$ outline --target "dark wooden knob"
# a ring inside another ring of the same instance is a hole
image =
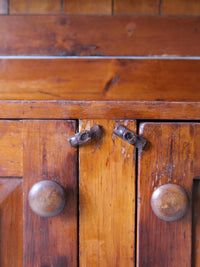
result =
[[[154,212],[160,219],[167,221],[174,221],[179,219],[184,216],[187,211],[189,204],[189,202],[188,197],[186,192],[181,186],[174,184],[166,184],[161,186],[153,192],[151,200],[151,205]]]
[[[42,181],[33,185],[29,192],[29,196],[28,196],[30,208],[38,215],[42,217],[50,217],[55,216],[60,213],[63,209],[65,205],[65,193],[62,187],[56,183],[51,181]]]

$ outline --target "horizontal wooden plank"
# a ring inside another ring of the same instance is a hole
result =
[[[38,60],[34,59],[0,59],[0,70],[1,74],[0,81],[0,99],[11,100],[72,100],[119,101],[155,101],[159,100],[166,101],[200,101],[200,92],[199,88],[200,80],[200,61],[196,60],[147,60],[139,59],[137,60],[119,59],[42,59]]]
[[[42,14],[55,13],[61,13],[62,11],[62,7],[61,0],[36,0],[32,1],[28,0],[9,0],[9,14],[21,14],[19,13],[28,14],[33,13],[37,14],[44,13]]]
[[[95,55],[127,56],[148,55],[169,55],[192,56],[200,55],[199,45],[200,43],[200,37],[199,33],[200,27],[200,19],[197,17],[191,17],[133,16],[65,16],[61,15],[55,16],[22,16],[24,15],[16,16],[4,16],[0,17],[0,36],[5,37],[0,39],[0,55],[51,55],[66,56]]]
[[[185,0],[175,0],[177,1],[171,0],[162,0],[162,14],[173,15],[200,15],[200,1],[198,0],[189,0],[191,1]]]
[[[114,14],[145,14],[143,15],[152,14],[159,14],[159,0],[118,0],[114,0],[113,2],[113,6]]]
[[[4,101],[0,101],[0,118],[19,118],[58,119],[130,119],[145,119],[174,120],[172,119],[181,120],[200,120],[200,102],[160,102],[162,101],[153,102],[137,101],[139,102],[129,101],[73,101]]]
[[[7,121],[3,120],[1,121],[0,122],[0,177],[22,177],[23,173],[23,142],[22,125],[22,121]]]
[[[112,13],[112,1],[110,0],[100,0],[102,1],[96,0],[86,0],[88,1],[82,0],[65,0],[65,6],[64,4],[65,10],[65,12],[69,14],[88,14],[111,15]]]

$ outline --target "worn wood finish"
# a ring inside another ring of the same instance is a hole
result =
[[[9,0],[9,13],[12,14],[28,14],[33,13],[38,14],[42,13],[46,14],[51,13],[61,13],[62,9],[61,0],[17,0]]]
[[[200,20],[196,17],[166,17],[140,16],[136,17],[130,16],[53,16],[16,16],[4,16],[0,17],[0,36],[4,36],[0,41],[0,55],[46,55],[69,56],[91,55],[108,56],[142,56],[159,55],[200,56],[199,48],[200,38],[199,32],[200,26]]]
[[[97,124],[103,126],[104,132],[102,139],[94,142],[86,146],[79,148],[80,171],[79,200],[80,198],[80,266],[134,266],[135,206],[135,156],[134,147],[118,138],[112,135],[114,129],[115,121],[99,120],[84,120],[80,122],[80,130],[86,129]],[[135,121],[123,121],[125,125],[135,131]]]
[[[101,119],[105,118],[108,119],[145,119],[170,120],[174,119],[179,120],[200,120],[200,102],[152,102],[116,101],[0,101],[0,117],[5,119],[8,118],[21,118],[28,119],[26,118],[51,119]]]
[[[65,0],[65,12],[69,14],[92,14],[107,15],[111,15],[112,13],[112,1],[110,0],[100,0],[102,1],[96,0],[86,0],[88,1],[82,0]]]
[[[0,14],[7,14],[8,12],[8,0],[0,0]]]
[[[67,137],[75,133],[75,121],[24,121],[24,210],[24,266],[54,266],[58,267],[69,266],[77,266],[77,179],[77,171],[76,160],[77,158],[76,149],[72,149],[67,141]],[[51,180],[60,184],[66,190],[66,206],[60,214],[51,218],[43,218],[35,214],[30,208],[28,202],[28,193],[33,184],[43,180]]]
[[[189,0],[191,1],[183,0],[175,0],[177,1],[169,0],[162,0],[162,14],[169,15],[200,15],[200,2],[197,0]]]
[[[23,173],[23,148],[22,127],[22,122],[20,121],[8,121],[2,120],[4,121],[0,121],[0,177],[15,177],[21,177]]]
[[[168,266],[176,267],[177,266],[191,266],[191,226],[192,224],[191,211],[192,191],[193,179],[200,174],[200,164],[198,160],[200,148],[199,138],[200,132],[200,124],[196,123],[141,123],[139,133],[143,135],[149,142],[149,147],[139,155],[138,198],[138,231],[137,235],[138,241],[137,259],[138,265],[143,267]],[[151,196],[154,190],[160,186],[167,183],[178,184],[184,188],[189,196],[190,206],[185,216],[180,220],[172,222],[166,222],[159,219],[153,212],[151,208]]]
[[[0,242],[0,266],[3,267],[13,266],[18,267],[23,267],[23,197],[22,180],[9,178],[9,179],[2,178],[0,181]]]
[[[159,14],[159,0],[118,0],[114,0],[113,2],[113,6],[114,14],[141,14],[145,15],[152,14]]]
[[[33,59],[6,59],[8,60],[0,59],[0,66],[1,73],[0,86],[0,99],[17,100],[76,100],[115,101],[188,101],[200,101],[200,92],[199,88],[200,80],[200,61],[196,60],[130,60],[124,59],[120,60],[114,59],[44,59],[37,60]]]

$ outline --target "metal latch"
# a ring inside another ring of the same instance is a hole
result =
[[[74,147],[81,145],[90,141],[95,138],[100,137],[102,134],[102,127],[98,125],[96,125],[92,127],[91,126],[90,130],[84,130],[71,136],[67,138],[73,148]]]
[[[125,141],[132,145],[133,145],[139,149],[143,149],[147,142],[147,140],[140,136],[135,133],[124,126],[119,124],[116,124],[114,129],[113,133],[124,140]]]

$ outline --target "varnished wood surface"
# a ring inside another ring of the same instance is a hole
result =
[[[18,179],[8,178],[10,179],[2,178],[0,180],[0,266],[3,267],[13,266],[18,267],[23,267],[23,184],[22,180]]]
[[[163,102],[159,101],[155,102],[146,102],[140,101],[136,102],[132,101],[82,101],[0,101],[0,117],[5,119],[8,118],[20,118],[29,119],[27,118],[44,119],[94,119],[145,119],[168,120],[200,120],[200,102]]]
[[[9,121],[3,120],[1,121],[0,122],[0,177],[22,177],[23,173],[23,146],[22,125],[22,121]]]
[[[33,13],[37,14],[44,13],[42,14],[61,13],[62,11],[62,5],[60,0],[41,0],[43,1],[37,0],[9,0],[9,14],[29,14],[29,13],[33,14]]]
[[[162,0],[162,14],[165,15],[199,15],[200,13],[200,2],[197,0],[189,0],[191,1],[183,0],[175,0],[177,1],[171,0]]]
[[[112,1],[110,0],[100,0],[102,1],[96,0],[86,0],[88,1],[82,0],[65,0],[65,12],[69,14],[82,14],[86,15],[89,14],[108,15],[112,15]]]
[[[58,267],[69,266],[77,267],[77,164],[76,160],[77,158],[76,149],[72,149],[67,141],[67,137],[75,132],[75,121],[40,121],[24,121],[24,210],[24,266],[54,266]],[[51,180],[60,184],[66,190],[66,206],[60,214],[51,218],[43,218],[35,214],[30,208],[28,202],[28,193],[33,184],[43,180]]]
[[[198,32],[200,27],[200,20],[196,17],[183,17],[133,16],[135,17],[127,16],[62,16],[16,16],[0,16],[0,36],[5,37],[0,39],[0,55],[46,55],[69,56],[91,55],[108,56],[148,56],[152,55],[199,56],[200,54],[199,50],[200,36]]]
[[[141,0],[143,1],[135,0],[134,1],[128,0],[113,0],[115,1],[107,0],[100,1],[84,0],[67,0],[59,1],[45,0],[41,1],[35,0],[0,0],[0,7],[2,4],[2,10],[6,15],[8,6],[9,6],[9,14],[42,14],[61,13],[65,10],[66,13],[71,14],[96,14],[100,15],[123,14],[128,14],[132,15],[139,14],[146,15],[150,14],[171,15],[200,15],[199,0],[175,0],[177,1],[169,0]],[[3,7],[7,6],[7,8]]]
[[[192,218],[191,213],[192,191],[193,179],[199,175],[200,165],[198,160],[200,148],[199,138],[200,130],[200,124],[190,123],[177,123],[144,123],[140,125],[140,132],[149,142],[149,146],[147,150],[142,152],[139,156],[138,193],[138,232],[137,236],[138,240],[137,262],[139,266],[145,267],[146,266],[150,267],[161,266],[165,267],[170,266],[174,267],[179,266],[191,266],[191,243],[192,245],[191,234]],[[190,205],[186,215],[180,220],[172,222],[166,222],[159,219],[152,211],[150,203],[153,191],[160,186],[167,183],[177,184],[183,187],[186,191],[189,197]]]
[[[80,177],[79,193],[80,205],[80,217],[79,221],[80,227],[80,266],[121,266],[134,266],[135,234],[135,156],[134,147],[120,139],[112,135],[114,129],[115,121],[99,120],[84,120],[79,122],[80,130],[86,129],[97,124],[103,126],[103,135],[102,139],[87,145],[79,148],[79,159],[80,165],[79,169]],[[135,132],[135,121],[125,121],[121,122]]]
[[[1,75],[0,84],[0,99],[12,100],[70,100],[115,101],[188,101],[200,101],[200,92],[199,88],[200,80],[200,61],[196,60],[145,60],[139,59],[135,60],[121,59],[54,59],[0,59],[0,66]]]
[[[160,1],[158,0],[133,0],[135,1],[129,0],[114,0],[113,3],[113,13],[116,14],[141,14],[145,15],[152,14],[159,14],[159,7]]]

